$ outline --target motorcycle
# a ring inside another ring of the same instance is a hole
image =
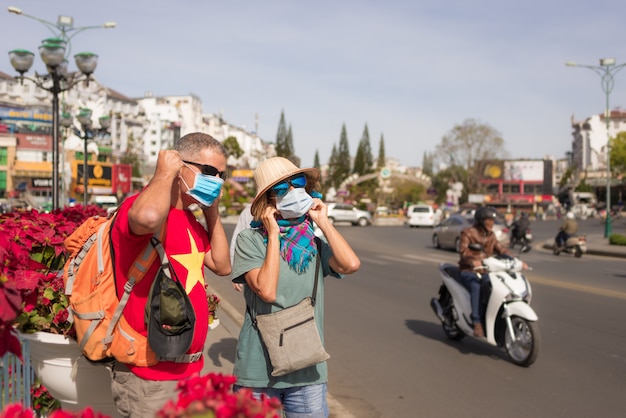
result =
[[[572,236],[568,238],[564,246],[559,246],[555,239],[553,246],[553,254],[558,256],[562,252],[573,254],[577,258],[582,257],[583,253],[587,253],[586,239],[586,235],[578,235],[576,236]]]
[[[531,250],[532,248],[531,244],[533,239],[532,233],[530,228],[526,228],[524,232],[521,237],[517,237],[514,231],[511,231],[511,234],[509,246],[512,249],[519,245],[520,246],[519,253],[525,253]]]
[[[439,290],[439,297],[431,298],[431,307],[441,322],[445,335],[452,340],[461,340],[467,335],[503,349],[512,363],[525,367],[532,365],[538,357],[541,341],[538,324],[538,316],[530,306],[532,292],[530,284],[521,272],[522,268],[521,260],[505,255],[486,258],[481,269],[488,272],[491,283],[491,290],[484,286],[481,292],[481,304],[483,312],[483,327],[485,331],[485,338],[474,337],[471,316],[470,294],[460,280],[460,271],[458,266],[450,263],[440,263],[439,270],[443,282]]]

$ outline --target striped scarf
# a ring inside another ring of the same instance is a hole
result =
[[[281,257],[288,263],[289,267],[297,273],[304,273],[318,252],[314,241],[315,237],[311,219],[306,215],[299,218],[291,220],[280,219],[277,221],[279,226],[280,252]],[[267,243],[267,233],[260,222],[252,221],[251,228],[261,228],[264,242]]]

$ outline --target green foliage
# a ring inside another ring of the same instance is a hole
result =
[[[136,150],[136,142],[134,136],[132,132],[128,136],[128,140],[127,149],[120,159],[120,163],[125,164],[130,164],[132,167],[132,177],[141,177],[142,173],[141,168],[141,160]]]
[[[386,157],[385,152],[384,137],[382,133],[380,138],[378,155],[376,168],[379,170],[386,165]]]
[[[613,234],[609,236],[609,241],[610,245],[613,245],[626,246],[626,236],[619,234]]]
[[[369,134],[368,128],[366,123],[362,137],[359,143],[357,151],[354,162],[353,173],[360,175],[367,174],[373,172],[373,160],[370,143]]]
[[[319,154],[319,153],[317,149],[314,155],[313,167],[318,169],[319,171],[321,167],[320,163]]]
[[[291,155],[287,142],[287,129],[285,120],[284,111],[281,111],[281,114],[278,127],[276,139],[276,150],[277,156],[288,157]]]
[[[390,178],[390,187],[392,187],[394,191],[392,195],[386,197],[385,201],[389,202],[388,206],[395,207],[403,207],[405,202],[416,202],[424,200],[426,196],[426,189],[423,185],[407,180],[395,178]]]
[[[342,127],[338,150],[333,146],[333,153],[329,162],[329,181],[332,187],[337,187],[350,175],[351,171],[349,146],[347,136],[345,122]]]
[[[612,174],[616,177],[626,174],[626,132],[619,132],[616,137],[610,140],[610,162]]]
[[[583,178],[576,187],[575,190],[575,191],[582,192],[594,192],[594,188],[590,185],[586,183],[586,178]]]
[[[230,136],[224,140],[223,145],[226,151],[229,156],[231,155],[237,159],[241,157],[244,153],[243,149],[240,146],[235,136]]]
[[[426,151],[425,151],[423,156],[422,167],[422,171],[424,174],[432,177],[434,173],[434,154],[430,152]]]
[[[432,177],[432,186],[437,192],[436,202],[446,202],[446,191],[450,188],[450,184],[457,182],[461,182],[464,186],[463,190],[463,194],[459,201],[467,201],[467,185],[469,174],[463,167],[457,166],[451,166],[444,170],[441,170]]]
[[[568,184],[572,177],[575,171],[575,167],[573,166],[569,166],[564,173],[559,183],[559,189],[563,188]]]
[[[328,175],[325,184],[326,188],[337,187],[340,183],[337,178],[336,171],[338,167],[338,161],[339,157],[336,145],[333,145],[328,165]]]
[[[288,158],[294,156],[295,154],[295,149],[293,143],[293,136],[291,123],[288,128],[285,144],[285,151],[288,155],[287,156]],[[300,163],[295,165],[300,166]]]

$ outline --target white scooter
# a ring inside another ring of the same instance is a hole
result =
[[[507,256],[495,256],[484,259],[482,269],[488,271],[492,287],[486,300],[483,301],[485,290],[481,291],[481,304],[483,311],[485,338],[479,339],[495,346],[502,347],[512,362],[520,366],[529,367],[537,358],[541,343],[541,338],[537,322],[539,317],[530,306],[531,298],[531,285],[521,272],[522,266],[521,260]],[[443,329],[447,337],[453,340],[460,340],[466,335],[473,336],[473,326],[471,318],[470,294],[460,280],[460,271],[457,265],[442,262],[439,267],[443,282],[439,291],[439,297],[431,299],[431,306],[442,323]],[[481,244],[469,244],[472,250],[482,250]]]

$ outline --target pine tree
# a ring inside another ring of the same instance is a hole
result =
[[[431,152],[425,151],[423,155],[422,168],[422,172],[428,176],[432,176],[434,171],[434,156]]]
[[[338,159],[336,163],[335,175],[335,179],[338,180],[337,186],[345,179],[350,175],[351,169],[351,160],[347,135],[346,128],[344,122],[342,128],[337,155]]]
[[[363,175],[365,172],[365,160],[363,148],[363,142],[361,141],[358,146],[357,149],[354,160],[353,172],[354,174]]]
[[[314,156],[314,158],[313,167],[319,170],[321,169],[320,161],[319,157],[319,153],[318,150],[316,150]]]
[[[386,157],[385,153],[384,138],[382,133],[381,136],[379,146],[378,156],[376,169],[380,171],[386,164]]]
[[[371,149],[369,133],[367,124],[365,124],[363,135],[361,139],[362,148],[364,165],[364,171],[360,174],[365,174],[373,172],[373,158]]]
[[[287,138],[287,131],[284,113],[284,111],[281,111],[281,115],[279,123],[278,128],[276,139],[276,152],[277,156],[288,157],[290,156],[290,150],[288,149]]]
[[[285,152],[287,153],[286,157],[290,157],[295,156],[295,151],[293,143],[293,137],[291,124],[289,124],[285,142]]]
[[[338,165],[338,160],[339,158],[337,148],[334,143],[333,146],[328,164],[328,172],[326,182],[328,188],[332,187],[336,188],[339,184],[336,179],[336,172]]]

